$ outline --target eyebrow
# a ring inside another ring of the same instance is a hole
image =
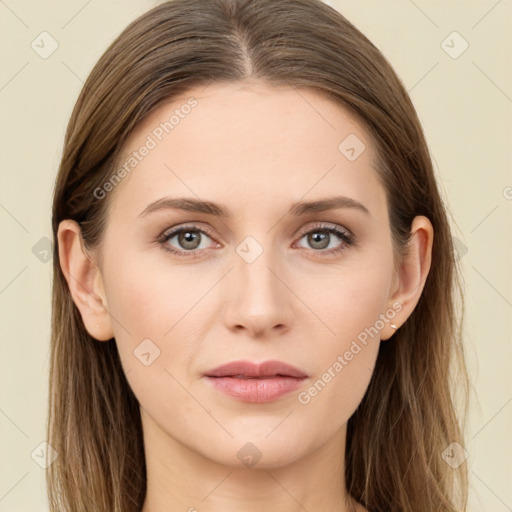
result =
[[[206,214],[226,218],[230,217],[230,213],[227,208],[219,204],[213,202],[191,198],[178,198],[164,197],[148,205],[139,215],[139,218],[156,211],[170,209],[174,209]],[[288,213],[295,216],[299,216],[311,213],[321,212],[333,209],[344,208],[351,208],[359,210],[368,215],[371,215],[368,209],[361,203],[351,198],[342,196],[336,196],[314,201],[306,202],[298,202],[293,204]]]

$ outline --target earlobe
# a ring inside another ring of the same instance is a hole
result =
[[[84,248],[81,237],[81,228],[76,221],[66,219],[59,224],[58,237],[59,257],[61,268],[66,279],[73,300],[80,312],[85,326],[89,334],[94,338],[100,341],[107,341],[114,337],[111,319],[107,309],[107,302],[100,269]]]
[[[400,310],[393,319],[393,321],[388,323],[381,332],[381,340],[389,339],[411,315],[420,299],[431,265],[432,250],[434,233],[432,224],[426,216],[416,216],[413,221],[411,227],[411,235],[409,243],[398,268],[395,281],[395,286],[388,302],[388,308],[397,309],[396,304],[400,304]],[[393,323],[396,329],[391,326]]]

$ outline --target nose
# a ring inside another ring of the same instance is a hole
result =
[[[233,270],[225,277],[226,292],[229,297],[224,314],[225,325],[232,331],[244,331],[251,337],[267,339],[290,329],[293,315],[292,308],[293,295],[286,283],[286,273],[271,254],[271,251],[266,249],[256,260],[250,263],[235,254]]]

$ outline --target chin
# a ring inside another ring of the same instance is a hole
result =
[[[259,429],[256,425],[250,430],[236,432],[231,429],[234,438],[215,444],[216,448],[212,454],[211,450],[212,444],[208,445],[208,453],[203,452],[204,456],[215,462],[234,469],[248,468],[253,469],[273,469],[286,466],[305,456],[315,448],[312,444],[311,433],[307,434],[308,438],[300,437],[298,434],[294,436],[279,434],[279,428],[273,432],[272,431],[279,422],[273,422],[272,428]]]

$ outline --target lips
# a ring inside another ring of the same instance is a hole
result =
[[[210,371],[206,372],[205,376],[212,377],[224,377],[253,378],[288,377],[293,377],[301,379],[309,376],[297,368],[284,362],[270,360],[259,364],[246,361],[235,361],[220,366]]]
[[[237,361],[225,364],[207,372],[204,376],[214,389],[244,402],[257,403],[271,402],[299,388],[308,375],[297,368],[279,361],[267,361],[260,364],[244,361]]]

